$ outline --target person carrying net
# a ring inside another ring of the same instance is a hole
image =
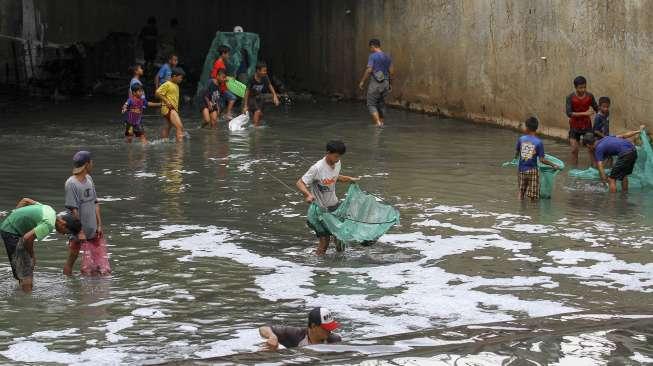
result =
[[[341,166],[341,157],[346,153],[346,147],[344,143],[340,141],[329,141],[326,146],[326,155],[312,166],[296,183],[297,188],[304,196],[307,203],[314,204],[320,208],[331,212],[336,210],[339,203],[335,190],[336,182],[354,182],[360,179],[340,174]],[[329,231],[325,226],[318,223],[309,221],[309,227],[314,230],[319,240],[318,246],[316,252],[317,255],[324,255],[328,248],[332,234]],[[311,209],[316,209],[312,204],[309,208],[309,218]]]

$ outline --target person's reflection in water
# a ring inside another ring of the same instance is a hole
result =
[[[204,150],[204,159],[208,167],[217,166],[216,173],[217,178],[221,180],[225,180],[228,174],[227,167],[229,159],[229,145],[228,136],[224,135],[220,131],[212,130],[214,131],[209,131],[203,136]]]
[[[164,195],[163,200],[164,207],[167,218],[173,221],[178,220],[183,220],[184,216],[181,204],[181,199],[186,187],[183,180],[184,160],[184,148],[185,144],[173,144],[168,152],[159,175],[163,180],[162,190]]]
[[[107,277],[81,277],[80,279],[80,320],[82,320],[82,324],[91,324],[100,319],[106,318],[110,315],[107,309],[107,305],[101,302],[112,299],[110,290],[111,282],[111,278]]]

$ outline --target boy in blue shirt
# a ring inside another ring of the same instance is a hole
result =
[[[539,199],[540,184],[539,180],[538,159],[543,163],[551,166],[556,169],[561,169],[556,165],[545,158],[543,142],[535,135],[540,122],[534,117],[529,117],[525,122],[525,134],[518,139],[516,146],[516,153],[515,157],[519,159],[518,170],[518,196],[521,201],[527,195],[532,201]]]
[[[598,139],[609,136],[609,111],[611,102],[609,97],[605,96],[599,97],[599,112],[595,115],[594,119],[593,132]]]
[[[622,192],[628,192],[628,175],[632,174],[633,169],[637,158],[637,152],[634,144],[627,139],[635,136],[645,129],[645,125],[641,125],[639,130],[629,132],[615,136],[606,136],[597,141],[594,133],[586,133],[584,137],[583,143],[588,149],[590,153],[595,159],[600,175],[602,181],[608,184],[611,193],[616,193],[616,180],[622,181]],[[613,156],[617,156],[617,159],[608,177],[605,172],[604,161]]]
[[[176,54],[171,54],[169,57],[168,62],[162,65],[159,71],[155,77],[155,89],[158,89],[160,85],[161,85],[172,78],[172,70],[177,67],[178,63],[178,58]]]

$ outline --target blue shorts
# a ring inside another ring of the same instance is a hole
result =
[[[221,99],[225,101],[235,101],[239,98],[238,97],[228,90],[221,94]]]

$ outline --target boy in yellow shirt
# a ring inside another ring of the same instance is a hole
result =
[[[183,69],[176,67],[172,69],[172,74],[171,79],[162,84],[156,91],[155,95],[162,102],[161,113],[163,115],[167,122],[162,131],[162,138],[167,139],[169,136],[170,130],[173,126],[176,130],[176,141],[181,142],[184,134],[183,125],[178,112],[180,91],[179,90],[179,84],[182,82],[185,75]]]

